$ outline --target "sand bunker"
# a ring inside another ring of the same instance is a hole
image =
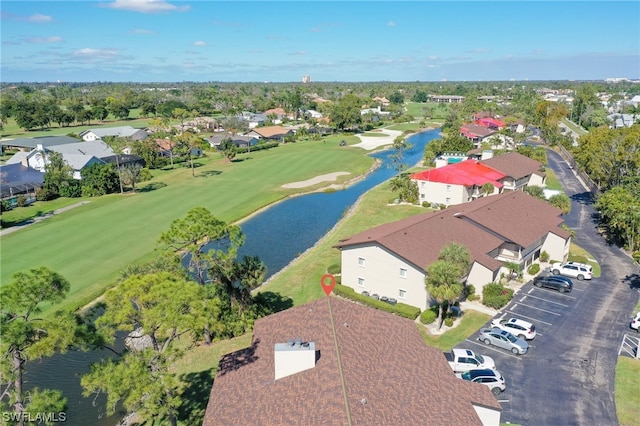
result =
[[[392,145],[394,140],[398,136],[400,136],[403,132],[395,130],[384,129],[380,129],[380,133],[385,136],[366,136],[356,135],[362,142],[351,146],[355,147],[359,147],[368,150],[376,149],[376,148],[387,145]]]
[[[349,175],[349,172],[337,172],[318,176],[304,181],[295,182],[282,185],[283,188],[302,188],[315,185],[316,184],[324,182],[331,182],[336,180],[340,176],[345,175]]]

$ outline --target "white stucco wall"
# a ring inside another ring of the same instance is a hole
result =
[[[414,266],[395,256],[382,247],[371,245],[373,246],[356,246],[342,249],[341,255],[342,269],[342,284],[351,287],[358,293],[367,291],[372,294],[394,298],[403,303],[418,307],[423,310],[427,308],[428,300],[424,281],[425,275]],[[406,277],[401,277],[401,269],[406,270]],[[359,265],[359,258],[364,259],[364,266]],[[401,296],[400,290],[404,290],[404,296]]]
[[[90,131],[90,132],[87,133],[82,137],[84,141],[94,141],[98,139],[100,139],[96,134]]]

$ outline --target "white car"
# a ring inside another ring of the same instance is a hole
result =
[[[561,263],[555,263],[551,266],[551,270],[554,275],[562,275],[578,279],[579,280],[588,280],[592,279],[593,271],[592,266],[585,264],[571,261],[563,264]]]
[[[537,333],[534,325],[526,321],[516,318],[505,318],[504,316],[499,318],[495,318],[491,323],[491,327],[498,328],[508,331],[512,334],[523,339],[530,340],[534,339]]]
[[[640,332],[640,311],[639,311],[631,321],[630,326],[630,327],[638,332]]]
[[[457,373],[456,376],[461,379],[477,383],[480,383],[488,386],[492,393],[497,396],[506,389],[505,381],[502,375],[496,369],[474,369],[461,373]]]

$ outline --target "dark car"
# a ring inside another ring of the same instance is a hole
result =
[[[565,277],[551,276],[536,276],[533,281],[533,285],[537,287],[542,287],[551,288],[557,290],[562,293],[571,292],[573,287],[573,282]]]

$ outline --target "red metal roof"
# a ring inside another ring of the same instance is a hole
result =
[[[494,127],[501,128],[503,127],[507,124],[495,118],[489,117],[483,117],[476,120],[475,123],[487,127]]]
[[[487,183],[491,183],[498,188],[502,188],[503,184],[499,180],[505,177],[505,174],[475,160],[466,160],[461,162],[434,169],[427,170],[422,172],[411,175],[411,179],[458,185],[470,186],[474,185],[481,186]]]

